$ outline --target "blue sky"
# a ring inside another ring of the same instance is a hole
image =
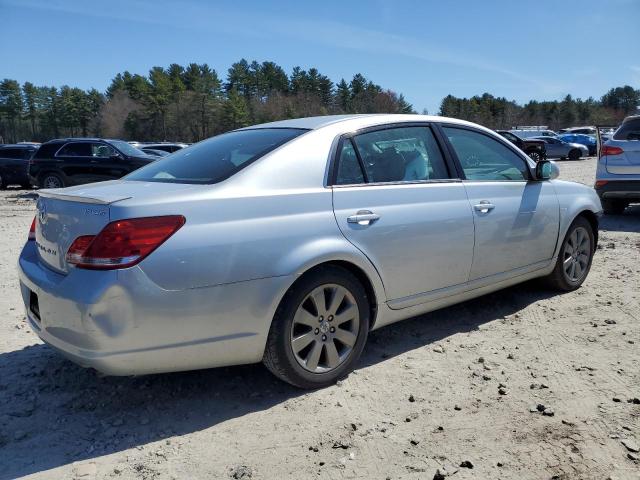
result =
[[[444,95],[469,96],[486,92],[523,102],[532,99],[558,99],[569,93],[577,97],[600,96],[612,87],[628,84],[640,89],[640,0],[585,0],[487,1],[323,0],[243,1],[89,0],[0,0],[0,77],[58,86],[62,84],[104,90],[118,71],[146,74],[153,65],[208,63],[224,78],[229,65],[241,58],[276,61],[289,73],[294,66],[315,67],[335,81],[359,72],[384,87],[404,94],[419,112],[425,108],[435,114]]]

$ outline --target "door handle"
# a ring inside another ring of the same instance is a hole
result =
[[[347,217],[347,222],[353,224],[357,224],[365,226],[369,225],[374,222],[380,218],[380,216],[368,210],[360,210],[354,215]]]
[[[478,204],[474,205],[474,209],[480,213],[484,214],[488,213],[495,208],[495,205],[486,200],[482,200]]]

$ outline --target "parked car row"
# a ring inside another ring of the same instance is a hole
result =
[[[91,138],[66,138],[53,140],[40,144],[27,142],[10,145],[0,145],[0,188],[5,188],[9,185],[18,185],[24,188],[35,186],[42,188],[59,188],[99,181],[117,179],[152,161],[188,146],[184,143],[153,143],[137,144],[142,148],[137,148],[129,142],[111,139]]]

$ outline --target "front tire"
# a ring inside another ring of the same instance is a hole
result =
[[[562,244],[555,267],[551,274],[546,277],[547,283],[552,287],[558,290],[565,291],[573,291],[580,287],[586,278],[590,270],[595,249],[595,236],[591,225],[587,219],[582,216],[576,218],[569,228]]]
[[[263,360],[267,368],[279,378],[299,388],[312,389],[328,386],[352,371],[363,350],[369,330],[370,318],[370,306],[365,289],[358,279],[347,270],[336,266],[323,266],[306,274],[297,281],[285,295],[275,314],[268,337]]]

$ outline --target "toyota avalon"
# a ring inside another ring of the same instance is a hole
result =
[[[113,375],[144,374],[263,362],[276,376],[299,387],[314,388],[331,384],[354,368],[371,330],[537,277],[566,292],[581,286],[589,271],[598,238],[599,199],[593,188],[557,179],[558,167],[546,160],[536,163],[497,133],[471,123],[448,118],[413,115],[354,115],[304,118],[254,126],[213,137],[154,162],[118,180],[40,192],[36,215],[19,259],[20,287],[31,328],[49,345],[77,363]]]

